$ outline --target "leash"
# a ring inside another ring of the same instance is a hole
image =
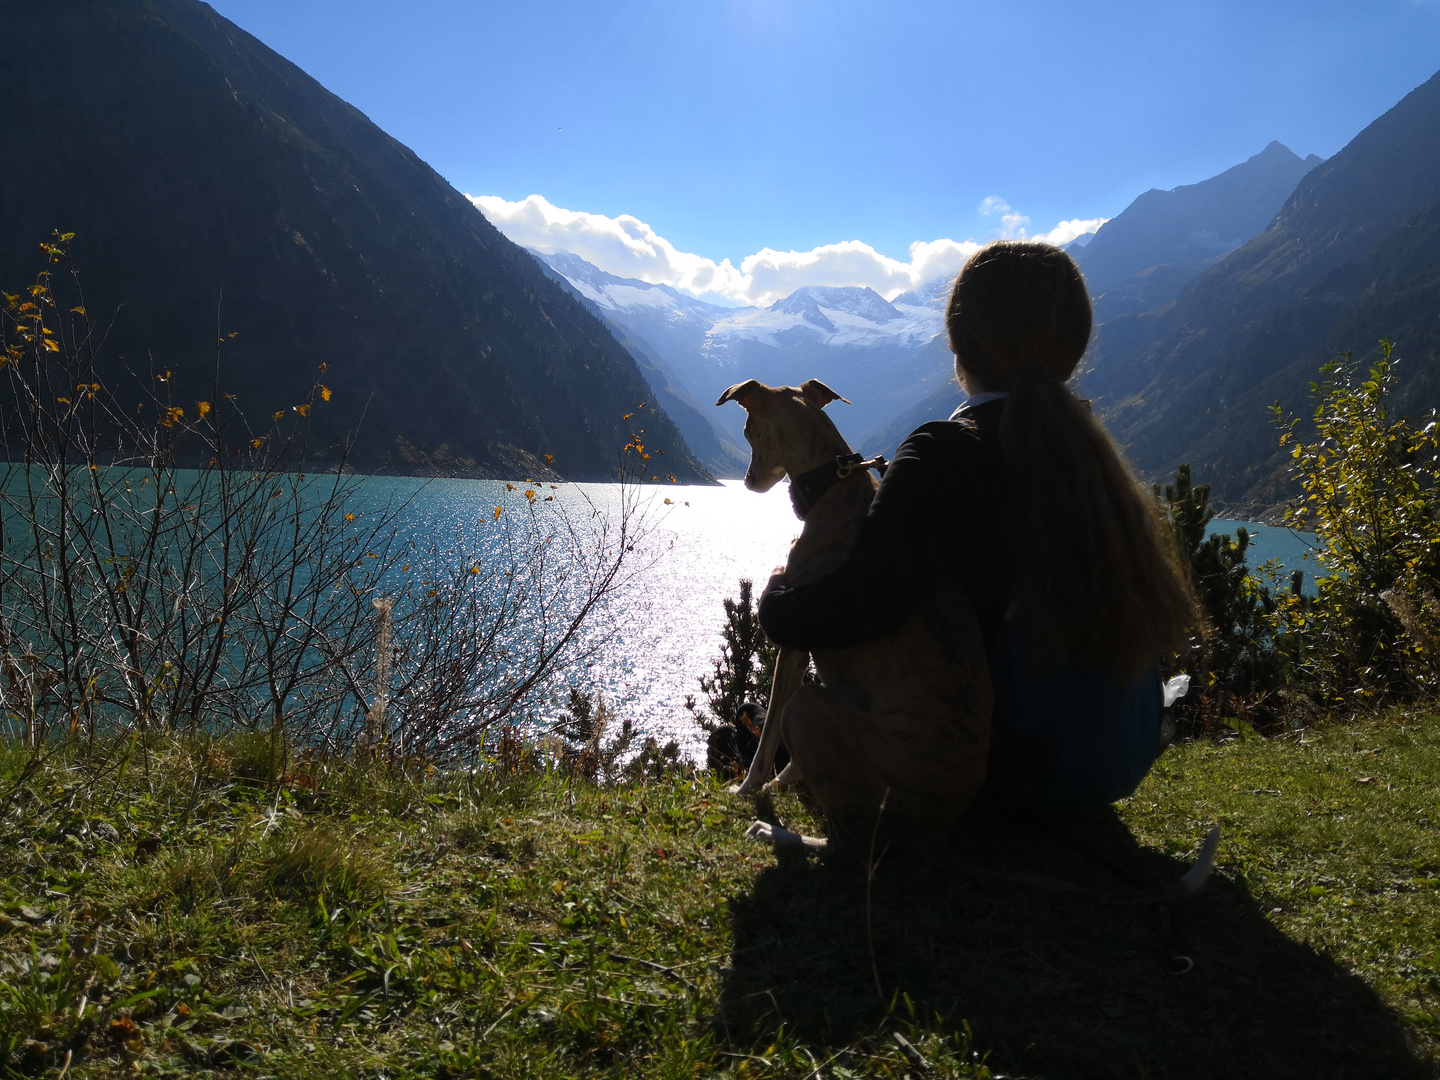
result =
[[[819,500],[832,486],[854,474],[873,468],[882,479],[889,463],[882,454],[867,460],[859,453],[849,453],[836,456],[834,460],[793,478],[790,485],[790,497],[796,517],[803,521]]]

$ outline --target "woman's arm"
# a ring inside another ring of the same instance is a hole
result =
[[[780,645],[802,648],[837,648],[873,640],[896,630],[926,594],[936,530],[944,530],[949,514],[945,501],[953,497],[956,470],[945,466],[954,451],[937,424],[924,426],[905,441],[887,470],[845,563],[823,578],[792,588],[785,583],[783,571],[773,574],[760,599],[758,615],[767,636]]]

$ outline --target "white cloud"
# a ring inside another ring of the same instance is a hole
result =
[[[1001,227],[995,232],[994,239],[1023,239],[1027,237],[1026,228],[1030,223],[1030,218],[1017,212],[1000,196],[987,196],[978,207],[979,212],[990,217],[1000,215]]]
[[[1060,246],[1069,243],[1079,237],[1096,231],[1110,219],[1102,218],[1094,219],[1073,219],[1062,221],[1053,229],[1048,232],[1034,235],[1032,239]]]
[[[493,196],[468,196],[499,230],[516,243],[547,252],[571,252],[612,274],[671,286],[698,296],[709,294],[754,306],[766,306],[806,285],[867,286],[888,299],[942,276],[954,275],[981,243],[943,239],[911,243],[908,263],[887,257],[859,239],[824,245],[804,252],[764,249],[743,259],[738,269],[727,259],[718,262],[679,250],[647,224],[628,214],[616,218],[555,207],[539,194],[515,203]],[[1024,238],[1030,219],[1013,211],[1004,200],[992,195],[981,204],[981,213],[1000,216],[1002,238]],[[1062,244],[1099,226],[1105,219],[1081,220],[1067,221],[1034,238]]]

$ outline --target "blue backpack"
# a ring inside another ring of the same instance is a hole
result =
[[[1080,666],[1044,666],[1030,664],[1022,622],[1013,612],[1006,619],[990,663],[995,702],[987,785],[1005,802],[1056,809],[1075,809],[1105,805],[1133,793],[1169,740],[1162,739],[1162,711],[1167,696],[1157,665],[1129,682],[1119,682],[1099,669]]]

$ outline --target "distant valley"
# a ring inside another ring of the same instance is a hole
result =
[[[714,403],[726,387],[753,377],[772,385],[795,384],[818,377],[854,404],[837,403],[828,410],[843,434],[857,447],[936,386],[954,385],[953,361],[942,337],[945,281],[935,282],[930,291],[903,294],[888,302],[868,288],[803,288],[765,308],[729,308],[701,301],[667,286],[613,276],[570,253],[534,253],[537,257],[604,318],[648,372],[659,398],[709,468],[721,475],[739,476],[748,458],[741,409],[716,410]]]

